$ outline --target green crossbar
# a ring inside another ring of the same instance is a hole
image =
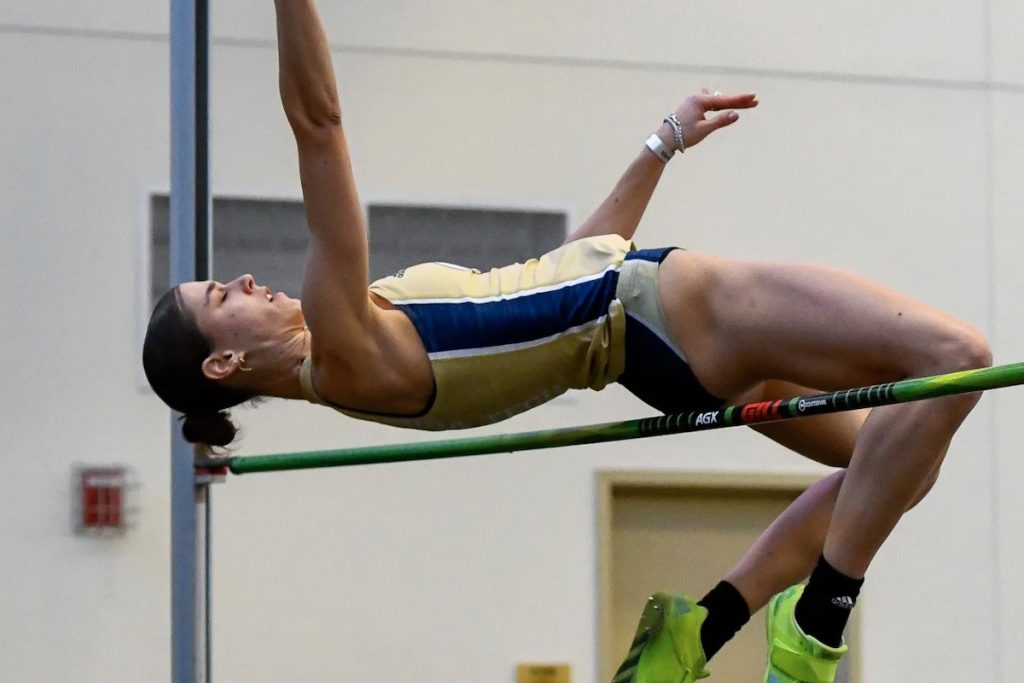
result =
[[[461,457],[596,443],[717,429],[917,401],[1024,384],[1024,363],[1015,363],[826,393],[724,407],[720,409],[582,426],[518,433],[401,444],[240,457],[201,459],[196,462],[197,467],[226,467],[234,474],[387,463]]]

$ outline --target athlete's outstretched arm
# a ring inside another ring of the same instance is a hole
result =
[[[283,106],[297,143],[302,188],[307,218],[312,240],[302,292],[303,310],[310,328],[335,347],[342,346],[358,332],[358,323],[369,316],[368,284],[368,248],[362,208],[359,201],[342,124],[341,110],[328,44],[313,0],[275,0],[279,55],[279,85]]]
[[[566,242],[597,235],[617,234],[627,239],[631,239],[646,209],[666,164],[645,147],[624,173],[610,194],[591,216],[568,237]],[[738,95],[711,95],[705,92],[686,99],[675,112],[681,124],[685,147],[693,147],[717,129],[730,125],[738,119],[738,114],[731,110],[757,107],[756,95],[751,93]],[[672,129],[666,122],[656,132],[669,150],[677,149]],[[704,114],[721,110],[729,110],[707,119]]]

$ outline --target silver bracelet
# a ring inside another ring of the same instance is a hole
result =
[[[677,145],[677,149],[678,153],[683,153],[685,148],[681,124],[675,113],[670,113],[664,120],[672,129],[674,138]]]

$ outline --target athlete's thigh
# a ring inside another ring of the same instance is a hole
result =
[[[790,420],[752,425],[752,429],[796,453],[820,463],[834,467],[848,467],[857,437],[869,411],[859,410],[806,417]],[[728,403],[735,405],[751,402],[775,400],[820,393],[816,390],[777,380],[771,380],[761,383],[740,395],[730,399]]]
[[[712,393],[732,396],[764,379],[779,379],[827,390],[895,380],[906,376],[959,348],[965,335],[977,333],[948,314],[853,274],[836,269],[810,265],[734,261],[695,252],[676,251],[669,255],[658,274],[662,300],[671,330],[698,378]]]

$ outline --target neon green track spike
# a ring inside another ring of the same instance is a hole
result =
[[[767,621],[768,660],[763,683],[833,683],[840,658],[849,650],[845,643],[840,648],[832,648],[803,633],[794,617],[795,606],[803,592],[803,585],[796,585],[773,597],[768,606]]]
[[[700,628],[708,614],[705,608],[682,596],[675,596],[658,593],[650,597],[641,616],[630,650],[611,683],[689,683],[708,676],[709,672],[705,669],[706,661],[700,639]]]

